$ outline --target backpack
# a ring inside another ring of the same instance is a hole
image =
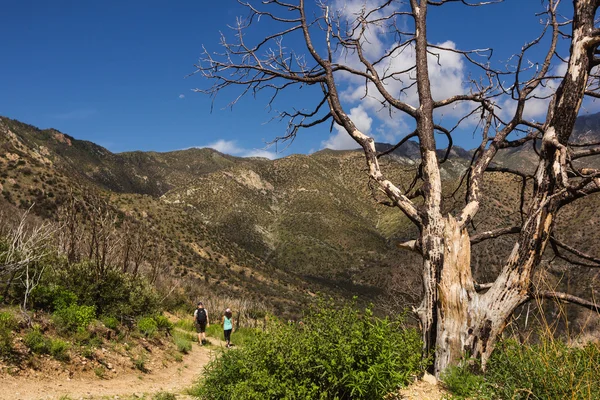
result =
[[[206,311],[203,307],[202,309],[197,309],[196,312],[196,320],[198,324],[206,324],[207,320],[207,316]]]

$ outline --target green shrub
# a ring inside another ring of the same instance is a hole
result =
[[[260,331],[256,329],[248,328],[239,328],[233,332],[231,338],[231,342],[237,346],[244,346],[250,342],[254,340]],[[220,335],[223,335],[222,330]]]
[[[451,368],[444,374],[443,379],[455,399],[508,399],[512,400],[529,399],[543,400],[562,399],[600,399],[600,381],[597,377],[597,372],[600,368],[600,349],[598,345],[589,344],[584,347],[570,347],[561,340],[545,337],[537,344],[521,344],[515,340],[505,340],[499,343],[488,363],[486,373],[482,375],[474,373],[466,364]]]
[[[98,333],[92,329],[84,329],[80,328],[72,332],[69,333],[69,339],[78,345],[83,346],[89,346],[93,348],[101,347],[102,343],[102,338],[98,336]]]
[[[71,332],[75,332],[78,330],[85,330],[90,323],[94,320],[96,314],[95,311],[95,306],[89,306],[73,304],[65,308],[60,308],[53,313],[53,321],[58,330],[63,333]]]
[[[191,319],[181,319],[174,324],[176,328],[177,327],[187,331],[194,332],[195,332],[195,328],[194,321]],[[210,329],[212,328],[214,324],[208,328],[206,329]]]
[[[93,346],[89,345],[86,345],[81,348],[81,353],[80,351],[81,356],[86,358],[91,359],[94,357],[95,348]]]
[[[143,354],[141,354],[133,359],[134,367],[142,372],[147,373],[148,371],[147,366],[146,368],[147,357]]]
[[[103,315],[109,315],[117,318],[156,314],[159,310],[159,298],[157,292],[142,276],[134,277],[117,269],[109,269],[99,277],[92,263],[88,261],[77,263],[67,263],[65,259],[56,259],[52,264],[53,269],[47,269],[43,281],[32,293],[32,301],[35,308],[42,309],[52,312],[60,308],[65,308],[76,303],[81,305],[96,306],[97,313]]]
[[[489,399],[494,399],[494,391],[492,385],[487,382],[484,376],[478,373],[474,372],[473,367],[467,362],[463,361],[460,365],[449,367],[442,376],[442,380],[447,388],[452,394],[452,399],[462,400],[465,399],[476,399],[480,400]]]
[[[106,369],[103,365],[94,368],[94,372],[97,377],[101,379],[105,379],[106,377]]]
[[[147,337],[151,337],[157,332],[158,328],[158,326],[155,320],[151,317],[144,317],[140,319],[139,318],[137,325],[138,330],[145,336]]]
[[[283,399],[287,398],[302,399],[376,399],[411,381],[411,377],[420,373],[424,367],[422,356],[420,335],[417,330],[403,327],[401,321],[375,318],[369,309],[362,314],[349,306],[339,309],[328,306],[310,311],[304,324],[292,324],[270,321],[266,332],[259,332],[242,347],[226,351],[207,366],[204,379],[193,391],[194,395],[207,399]]]
[[[50,285],[40,285],[35,288],[34,289],[31,294],[31,301],[33,305],[33,308],[52,312],[59,309],[67,308],[73,305],[77,304],[77,295],[61,286],[52,284]]]
[[[18,324],[16,319],[15,318],[11,313],[7,312],[0,312],[0,329],[3,329],[12,330],[16,329]]]
[[[164,332],[170,335],[172,331],[174,326],[172,322],[166,317],[163,315],[159,314],[154,317],[154,319],[157,325],[158,330]]]
[[[93,267],[87,262],[62,266],[51,279],[77,294],[79,304],[96,305],[96,310],[99,314],[113,316],[119,318],[126,316],[150,315],[158,313],[159,307],[159,298],[156,292],[148,282],[141,276],[135,277],[115,269],[110,269],[99,279]]]
[[[52,339],[50,345],[50,354],[56,359],[60,361],[69,361],[69,356],[68,352],[69,348],[69,344],[61,339]]]
[[[18,325],[16,320],[13,315],[7,312],[0,312],[0,357],[7,357],[13,354],[13,348],[12,337],[11,332],[16,329],[17,325]]]
[[[174,342],[177,347],[178,351],[182,353],[187,354],[192,350],[192,341],[185,335],[179,334],[177,331],[174,335]]]
[[[600,369],[600,347],[595,344],[589,344],[584,347],[570,347],[561,340],[550,338],[542,338],[539,344],[531,345],[523,345],[514,340],[507,340],[500,343],[489,361],[486,379],[495,387],[498,397],[510,399],[584,399],[600,399],[600,381],[597,374]]]
[[[210,326],[206,328],[206,335],[209,336],[217,338],[223,338],[223,329],[222,325],[218,324],[211,324]],[[194,330],[195,332],[195,327]]]
[[[100,320],[104,325],[106,327],[113,330],[118,331],[119,323],[118,319],[112,316],[102,316]]]
[[[39,354],[49,354],[50,350],[50,340],[44,336],[42,332],[38,328],[34,328],[34,329],[27,333],[24,338],[24,342],[29,349],[34,353]]]

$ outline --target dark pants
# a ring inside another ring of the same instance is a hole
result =
[[[227,329],[229,330],[224,330],[224,333],[225,341],[229,343],[230,341],[232,329]]]

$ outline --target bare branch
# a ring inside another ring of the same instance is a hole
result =
[[[600,305],[594,302],[586,300],[582,298],[572,295],[566,293],[551,291],[538,291],[532,294],[532,298],[537,298],[535,297],[557,300],[564,301],[569,303],[578,305],[593,311],[600,313]]]
[[[600,267],[600,258],[591,256],[571,246],[570,246],[563,242],[557,239],[556,237],[552,236],[550,239],[551,243],[581,258],[592,262],[598,264],[598,267]]]
[[[511,226],[513,227],[508,227],[482,232],[471,236],[470,240],[472,245],[482,242],[486,240],[491,239],[510,234],[515,234],[521,232],[521,226]]]

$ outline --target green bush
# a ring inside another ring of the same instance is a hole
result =
[[[158,330],[164,332],[170,335],[172,331],[174,326],[172,322],[166,317],[163,315],[159,314],[154,317],[154,319],[157,325]]]
[[[118,331],[119,323],[118,319],[112,316],[102,316],[100,320],[104,325],[106,327],[113,330]]]
[[[195,328],[194,321],[191,319],[181,319],[175,323],[175,326],[184,330],[192,332],[195,332]],[[214,324],[208,328],[208,329],[212,328]]]
[[[442,376],[442,380],[447,388],[452,394],[452,399],[462,400],[465,399],[475,399],[479,400],[490,399],[494,399],[494,391],[492,385],[486,381],[484,376],[474,371],[474,367],[467,362],[463,361],[460,365],[449,367]]]
[[[151,337],[157,332],[158,328],[157,322],[151,317],[142,317],[144,318],[139,319],[137,325],[138,330],[145,336],[147,337]]]
[[[95,375],[100,379],[105,379],[106,377],[106,369],[105,367],[101,365],[102,366],[95,367],[94,370]]]
[[[242,327],[238,329],[233,332],[231,338],[231,342],[237,346],[244,346],[250,342],[253,341],[260,331],[256,329]],[[223,335],[222,330],[220,335]]]
[[[34,289],[31,294],[31,301],[33,305],[33,308],[52,312],[59,309],[66,308],[77,303],[77,295],[61,286],[60,285],[49,285],[40,285],[35,288]]]
[[[49,354],[50,350],[50,340],[44,336],[42,332],[38,328],[34,328],[34,329],[27,333],[24,338],[24,342],[29,349],[34,353],[39,354]]]
[[[470,367],[465,364],[449,369],[442,378],[455,399],[508,399],[512,400],[529,399],[549,400],[556,399],[600,399],[600,381],[596,375],[600,367],[600,349],[598,345],[589,344],[584,347],[570,347],[561,340],[543,337],[538,344],[521,344],[515,340],[506,340],[499,343],[488,363],[486,373],[482,375],[474,373]]]
[[[7,312],[0,312],[0,329],[3,329],[12,330],[16,329],[18,324],[16,319],[15,318],[11,313]]]
[[[223,338],[223,329],[222,325],[213,323],[208,327],[207,327],[205,332],[207,336],[209,336],[217,338]],[[194,326],[194,330],[195,332],[195,328]]]
[[[133,361],[135,368],[142,372],[146,373],[149,371],[146,366],[147,358],[144,354],[142,354],[132,359],[134,360]]]
[[[11,332],[16,329],[17,325],[18,325],[16,320],[13,315],[7,312],[0,312],[0,357],[7,357],[13,354],[13,348],[12,337]]]
[[[595,344],[589,344],[584,347],[570,347],[561,340],[550,338],[542,338],[539,344],[531,345],[522,345],[514,340],[508,340],[501,342],[489,361],[486,378],[496,389],[496,393],[500,398],[521,399],[576,399],[600,399],[600,381],[597,374],[600,369],[600,347]]]
[[[69,356],[68,352],[69,348],[69,344],[61,339],[52,339],[50,345],[50,354],[56,359],[60,361],[69,361]]]
[[[328,306],[310,311],[303,324],[290,324],[271,321],[266,332],[259,332],[245,346],[225,352],[206,367],[205,377],[193,391],[194,395],[206,399],[373,399],[378,398],[410,382],[412,376],[419,374],[423,369],[420,335],[416,329],[405,328],[399,320],[379,319],[374,317],[369,309],[362,314],[349,306],[339,309]]]
[[[59,309],[54,312],[52,318],[57,330],[62,333],[73,332],[80,330],[85,330],[90,323],[95,319],[95,306],[89,306],[73,304],[67,307]]]
[[[187,335],[176,332],[174,335],[174,342],[177,347],[178,351],[182,353],[187,354],[192,350],[192,342],[188,336],[187,338]]]
[[[90,262],[82,262],[74,264],[65,263],[56,263],[52,272],[47,273],[44,284],[49,287],[58,286],[75,294],[78,304],[95,306],[98,314],[116,317],[119,319],[123,317],[134,317],[140,315],[149,315],[156,314],[159,310],[159,297],[151,285],[142,277],[134,277],[117,269],[109,269],[99,278],[96,270]],[[47,299],[44,304],[48,303]]]
[[[83,346],[89,346],[93,348],[101,347],[102,343],[102,338],[98,336],[98,332],[94,331],[93,327],[89,324],[87,329],[80,328],[72,332],[69,333],[69,339],[78,345]]]

